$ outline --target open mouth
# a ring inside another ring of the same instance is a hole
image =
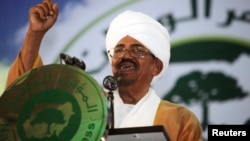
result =
[[[136,65],[134,63],[130,62],[123,62],[119,64],[119,67],[118,67],[121,72],[126,72],[131,71],[136,69]]]

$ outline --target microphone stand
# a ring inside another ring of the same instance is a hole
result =
[[[113,103],[114,99],[114,96],[112,91],[111,89],[108,93],[107,100],[108,98],[110,108],[109,111],[110,111],[109,114],[110,114],[108,118],[109,121],[105,132],[103,138],[102,136],[101,141],[106,141],[107,137],[108,139],[109,131],[113,129],[114,129],[114,101]]]
[[[111,118],[111,122],[109,126],[109,129],[114,129],[114,96],[112,91],[110,90],[108,93],[108,97],[107,98],[110,102],[111,117],[109,118]]]

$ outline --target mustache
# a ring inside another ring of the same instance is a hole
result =
[[[121,65],[122,66],[123,63],[129,62],[133,64],[135,66],[139,65],[137,64],[139,63],[135,61],[135,60],[127,58],[122,58],[124,59],[121,59],[119,63],[118,62],[117,66],[119,69]]]

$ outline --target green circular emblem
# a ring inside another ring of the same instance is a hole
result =
[[[95,80],[90,75],[79,68],[73,66],[57,64],[53,64],[34,69],[26,73],[20,77],[5,91],[0,99],[0,103],[2,106],[0,108],[0,139],[9,140],[16,140],[29,141],[33,140],[40,141],[98,141],[104,134],[107,122],[108,113],[106,100],[103,92],[101,88]]]

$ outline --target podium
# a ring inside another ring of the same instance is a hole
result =
[[[147,127],[142,127],[124,128],[120,128],[110,129],[109,134],[107,138],[107,141],[170,141],[170,140],[163,126],[145,126]]]

